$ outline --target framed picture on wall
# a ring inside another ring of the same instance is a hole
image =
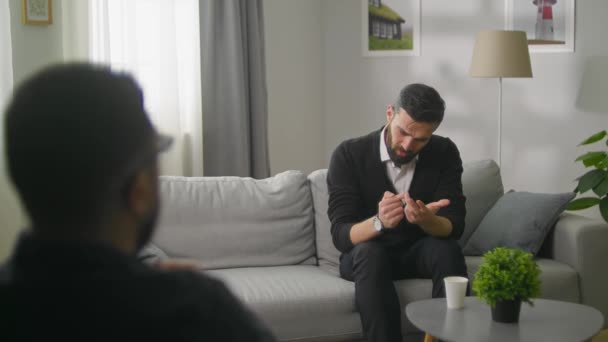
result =
[[[52,24],[52,0],[22,0],[22,23],[28,25],[48,25]]]
[[[507,30],[520,30],[527,32],[529,52],[533,53],[554,52],[574,52],[575,8],[575,0],[506,0],[505,6],[506,18],[505,26]]]
[[[361,0],[362,8],[362,44],[364,56],[420,56],[420,0]]]

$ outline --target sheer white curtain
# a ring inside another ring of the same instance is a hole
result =
[[[1,1],[0,4],[0,107],[3,112],[4,110],[6,101],[12,89],[13,83],[12,51],[11,41],[10,18],[9,6],[8,2]]]
[[[152,119],[159,130],[172,135],[176,139],[173,148],[161,157],[162,174],[193,176],[202,176],[203,170],[201,91],[200,78],[199,19],[198,0],[89,0],[64,2],[64,52],[68,59],[86,59],[93,62],[111,65],[112,69],[129,71],[136,77],[144,91],[146,106]],[[84,24],[82,17],[87,18]]]
[[[13,77],[12,54],[9,5],[8,1],[0,1],[0,204],[0,245],[0,263],[8,255],[18,230],[23,223],[23,216],[15,194],[9,184],[6,166],[4,148],[4,110],[13,87]]]

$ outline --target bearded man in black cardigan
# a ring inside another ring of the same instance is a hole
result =
[[[369,341],[401,341],[401,309],[393,280],[412,278],[431,278],[433,283],[432,298],[446,296],[442,278],[453,275],[468,277],[463,254],[456,240],[463,233],[465,214],[465,199],[462,189],[462,162],[457,147],[450,139],[433,134],[443,120],[445,109],[445,102],[434,88],[421,84],[411,84],[402,89],[395,104],[386,107],[386,126],[367,135],[342,142],[332,154],[327,177],[329,196],[328,214],[331,222],[331,234],[336,248],[341,251],[340,272],[342,278],[355,282],[356,305],[361,317],[363,331]]]

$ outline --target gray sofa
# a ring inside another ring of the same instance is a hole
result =
[[[161,177],[162,211],[158,230],[146,253],[151,253],[157,258],[189,258],[199,260],[209,274],[221,279],[270,326],[281,341],[345,341],[361,339],[361,326],[354,299],[354,285],[338,276],[339,253],[332,244],[327,209],[326,170],[318,170],[307,176],[299,171],[287,171],[263,180],[234,177]],[[608,312],[608,277],[605,264],[608,260],[608,224],[564,212],[546,239],[538,260],[541,269],[542,297],[588,304],[600,310],[606,318]],[[478,161],[465,164],[463,183],[467,198],[466,239],[504,191],[498,167],[493,161]],[[402,307],[413,301],[431,298],[431,281],[424,279],[395,281]],[[421,335],[407,320],[402,312],[404,339]],[[466,256],[470,277],[480,265],[481,257]]]

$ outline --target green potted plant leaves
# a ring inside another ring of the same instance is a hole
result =
[[[608,153],[605,151],[592,151],[579,156],[575,161],[581,161],[586,168],[593,167],[578,179],[578,184],[574,192],[581,194],[585,193],[591,189],[596,196],[590,196],[578,198],[571,201],[567,209],[570,210],[577,210],[586,209],[594,206],[599,205],[600,212],[604,220],[608,223]],[[579,144],[579,146],[592,144],[601,141],[608,136],[606,129],[589,137]],[[608,139],[606,139],[606,145],[608,145]]]
[[[511,323],[518,322],[522,301],[532,305],[532,299],[540,294],[540,270],[533,258],[532,254],[521,250],[502,247],[497,247],[483,255],[483,261],[474,276],[473,289],[477,296],[491,306],[493,320],[498,322]]]

